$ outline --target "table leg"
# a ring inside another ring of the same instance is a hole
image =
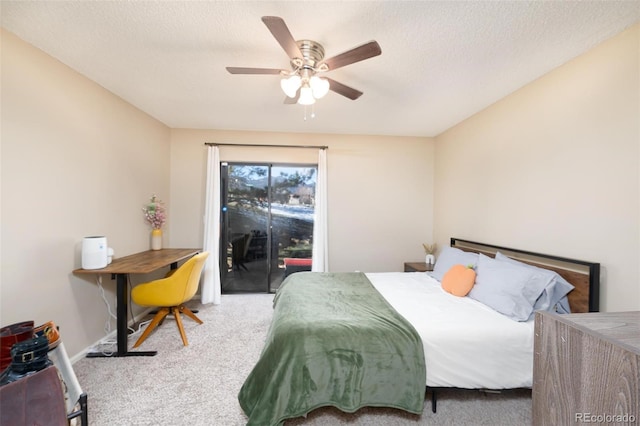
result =
[[[127,289],[127,274],[117,274],[117,352],[118,356],[124,356],[128,351],[128,315],[127,308],[128,304]]]
[[[116,274],[117,284],[116,294],[117,300],[117,308],[116,312],[117,320],[117,351],[113,353],[89,353],[86,357],[114,357],[137,356],[155,356],[158,351],[128,351],[128,314],[127,310],[128,300],[127,281],[128,275],[123,273]]]

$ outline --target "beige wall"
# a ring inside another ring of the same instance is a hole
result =
[[[105,235],[118,257],[149,248],[149,228],[144,221],[141,209],[152,193],[157,193],[169,203],[170,132],[168,128],[93,82],[7,32],[2,31],[1,121],[1,246],[0,321],[3,325],[32,318],[38,324],[52,319],[59,327],[68,352],[72,356],[103,337],[107,311],[93,276],[77,277],[70,272],[81,265],[80,247],[83,236]],[[107,298],[115,311],[114,293],[115,283],[106,276],[103,281]]]
[[[424,257],[421,243],[433,240],[433,141],[428,138],[269,133],[229,131],[213,131],[172,129],[171,186],[172,199],[170,228],[173,246],[201,246],[203,239],[203,220],[206,167],[206,142],[260,144],[278,144],[328,146],[329,267],[331,271],[402,271],[404,261],[418,261]],[[268,161],[280,163],[317,163],[317,150],[221,147],[221,160],[234,161]]]
[[[153,192],[161,196],[170,208],[165,244],[176,247],[201,246],[206,156],[204,142],[328,145],[330,269],[334,271],[401,271],[403,261],[423,259],[421,243],[436,239],[442,246],[453,236],[602,262],[602,310],[640,310],[640,221],[639,38],[637,26],[517,92],[435,139],[170,129],[74,71],[8,33],[2,31],[1,166],[0,324],[32,318],[38,323],[53,319],[59,324],[67,349],[72,357],[102,337],[107,311],[93,279],[75,277],[70,271],[80,266],[81,237],[104,233],[119,257],[149,248],[149,229],[142,217],[141,207]],[[314,161],[313,151],[223,148],[223,159],[283,162]],[[106,296],[113,308],[115,282],[105,279]]]
[[[640,86],[640,26],[636,26],[528,85],[436,138],[435,225],[437,240],[444,244],[450,236],[602,263],[601,311],[640,310]]]

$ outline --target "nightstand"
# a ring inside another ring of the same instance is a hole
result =
[[[404,265],[404,272],[424,272],[433,271],[433,264],[428,264],[424,262],[405,262]]]

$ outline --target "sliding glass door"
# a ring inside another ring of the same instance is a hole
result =
[[[222,196],[221,281],[223,293],[244,292],[274,292],[286,276],[294,270],[304,270],[311,260],[312,250],[313,221],[317,167],[311,166],[235,163],[223,163],[221,172]]]

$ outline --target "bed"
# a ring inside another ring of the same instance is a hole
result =
[[[431,391],[433,412],[435,411],[437,389],[444,388],[492,389],[531,388],[533,372],[533,312],[547,293],[557,296],[547,310],[579,312],[598,311],[599,264],[524,251],[452,238],[450,247],[442,252],[432,273],[327,273],[301,272],[293,274],[284,281],[274,299],[274,316],[260,358],[241,388],[239,402],[248,419],[248,425],[280,425],[286,419],[302,416],[321,406],[334,406],[345,412],[354,412],[365,406],[390,407],[417,414],[422,413],[427,390]],[[468,296],[459,297],[442,290],[442,270],[451,268],[448,263],[465,262],[475,258],[476,282]],[[527,296],[530,310],[521,311],[520,303],[512,303],[513,295],[504,296],[494,284],[504,279],[508,285],[507,293],[522,285],[517,297]],[[556,281],[566,282],[571,290],[567,295],[555,295]],[[538,278],[548,276],[554,279],[541,286]],[[508,308],[495,304],[494,295],[502,303],[509,300]]]

